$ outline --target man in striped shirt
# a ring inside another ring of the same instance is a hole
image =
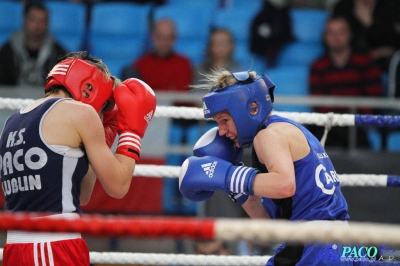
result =
[[[351,96],[367,96],[378,97],[383,95],[383,90],[381,80],[381,72],[379,67],[370,54],[353,51],[351,47],[351,42],[352,34],[348,23],[343,17],[332,17],[327,22],[324,37],[324,43],[326,47],[326,54],[312,63],[309,80],[311,95]],[[349,127],[333,127],[330,132],[325,146],[348,147],[349,131]],[[365,129],[359,127],[357,133],[357,147],[364,148],[368,148],[369,146],[366,136]],[[331,112],[340,113],[350,113],[349,108],[332,108],[328,106],[322,107],[315,107],[313,111],[323,113]],[[368,108],[359,108],[355,113],[372,114],[377,111]],[[310,130],[318,137],[322,136],[323,128],[318,128],[310,127]]]

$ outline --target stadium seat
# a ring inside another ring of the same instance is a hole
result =
[[[91,20],[89,31],[89,45],[91,54],[100,58],[110,63],[110,69],[115,76],[120,76],[123,67],[137,58],[142,52],[149,30],[149,16],[151,9],[151,5],[147,4],[140,4],[117,2],[118,3],[105,2],[96,4],[92,7]]]
[[[329,11],[319,9],[303,8],[292,8],[290,11],[290,15],[292,22],[292,28],[294,36],[297,41],[306,42],[322,42],[322,37],[325,26],[326,21],[329,15]]]
[[[387,137],[387,151],[392,152],[400,152],[400,131],[392,131],[394,132],[390,132]]]
[[[87,8],[85,4],[81,3],[68,2],[58,1],[49,1],[45,3],[45,4],[49,11],[50,16],[49,25],[50,31],[60,44],[63,45],[66,50],[70,51],[76,51],[81,50],[83,43],[86,30],[86,22]]]
[[[372,150],[375,151],[380,151],[382,148],[382,137],[380,133],[377,129],[373,128],[368,128],[367,131],[367,137],[370,144]]]
[[[193,5],[188,5],[184,6],[184,13],[183,11],[183,7],[179,5],[164,5],[154,9],[154,13],[153,17],[154,21],[164,18],[172,20],[175,24],[178,37],[175,44],[175,50],[180,53],[187,56],[191,60],[193,65],[196,65],[203,61],[204,57],[204,53],[211,23],[211,16],[207,9],[197,8]]]
[[[308,81],[309,69],[308,67],[294,66],[285,66],[283,67],[278,67],[270,70],[266,72],[267,75],[276,86],[274,93],[275,97],[275,101],[274,108],[276,111],[295,112],[311,112],[311,107],[309,106],[294,105],[290,104],[290,105],[280,103],[279,96],[294,96],[293,99],[297,96],[309,96],[309,88]]]
[[[250,52],[247,43],[243,42],[237,42],[235,47],[234,58],[240,63],[241,70],[253,70],[260,74],[261,73],[265,72],[266,68],[266,64],[265,60],[254,54]]]
[[[176,6],[170,5],[164,5],[158,7],[154,9],[153,19],[156,21],[162,18],[166,18],[171,19],[175,23],[178,35],[178,39],[189,39],[206,40],[208,36],[210,28],[211,22],[211,17],[207,14],[207,10],[198,9],[194,6],[188,5],[183,10],[181,6],[177,5]]]
[[[23,23],[23,6],[21,2],[17,1],[0,1],[0,47],[8,40],[13,33],[15,31],[21,28]]]
[[[226,8],[238,8],[245,9],[249,8],[254,9],[261,10],[264,1],[260,0],[245,0],[247,1],[239,0],[231,0],[227,2]]]
[[[292,42],[294,43],[287,44],[281,51],[278,57],[277,64],[279,66],[305,66],[309,67],[312,62],[321,56],[324,52],[324,48],[322,43],[316,42]]]
[[[165,5],[178,6],[185,8],[189,6],[199,8],[210,10],[212,10],[218,8],[218,1],[212,0],[189,0],[191,1],[183,0],[167,0]]]
[[[206,43],[204,40],[181,39],[176,42],[175,47],[174,47],[177,52],[184,55],[190,59],[193,66],[195,66],[203,62],[205,53]]]
[[[219,28],[225,28],[230,30],[234,36],[235,42],[239,42],[243,41],[245,42],[249,42],[250,36],[250,29],[252,20],[256,14],[259,9],[254,7],[250,7],[246,8],[224,8],[218,9],[215,15],[214,19],[212,23],[213,26]]]

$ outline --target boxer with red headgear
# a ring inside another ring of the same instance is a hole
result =
[[[114,81],[107,68],[102,68],[100,62],[96,62],[93,58],[85,60],[90,60],[93,62],[89,62],[77,57],[68,57],[57,64],[56,64],[47,76],[45,88],[45,92],[52,88],[54,86],[61,86],[68,90],[68,91],[74,99],[93,106],[98,113],[100,110],[107,101],[112,98],[112,94],[114,86]],[[98,64],[99,66],[93,65]]]
[[[120,199],[126,194],[130,186],[134,169],[140,154],[140,142],[155,111],[156,101],[154,93],[148,85],[136,79],[130,79],[123,82],[111,76],[107,66],[100,60],[89,56],[84,52],[70,53],[56,65],[48,75],[45,90],[45,97],[9,117],[5,123],[0,142],[0,174],[6,203],[5,210],[13,212],[35,212],[39,214],[54,215],[65,217],[78,217],[81,212],[80,206],[88,203],[97,177],[107,194]],[[33,265],[38,259],[51,265],[90,265],[89,252],[86,244],[79,233],[32,233],[7,231],[7,242],[4,247],[3,258],[5,265]],[[115,155],[110,149],[116,133],[121,135],[118,148]]]

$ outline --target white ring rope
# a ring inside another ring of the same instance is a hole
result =
[[[264,266],[270,256],[237,256],[231,255],[227,256],[207,255],[197,255],[175,254],[140,253],[116,252],[92,252],[90,254],[90,264],[129,264],[152,265],[188,265],[200,265],[227,266]],[[1,247],[0,252],[0,261],[3,261],[3,250]]]
[[[204,120],[203,112],[202,108],[194,107],[186,107],[164,106],[157,106],[156,111],[154,117],[176,118],[191,119],[200,120]],[[301,124],[313,124],[323,126],[327,123],[330,118],[327,114],[315,113],[282,112],[273,112],[282,116],[293,120]],[[35,101],[31,99],[9,98],[0,98],[0,109],[5,109],[18,110],[24,108]],[[349,114],[333,114],[331,126],[354,126],[355,115]]]
[[[388,175],[361,174],[338,174],[342,186],[348,186],[371,187],[387,187],[387,181]],[[148,165],[140,164],[135,167],[134,176],[153,177],[171,178],[175,178],[179,177],[180,167],[178,166],[172,166]]]
[[[273,221],[265,220],[254,220],[244,221],[240,219],[217,219],[215,227],[215,238],[230,241],[241,239],[254,240],[283,241],[296,241],[306,243],[343,243],[400,244],[400,226],[385,224],[349,222],[349,226],[344,222],[335,221],[331,222],[322,221],[302,222]],[[90,252],[91,263],[124,264],[138,264],[161,265],[169,264],[182,265],[264,265],[270,256],[216,256],[144,253],[98,252]],[[315,124],[323,127],[331,118],[331,126],[355,126],[355,115],[347,114],[335,114],[328,116],[327,114],[313,113],[275,112],[280,115],[293,120],[301,124]],[[341,186],[369,186],[386,187],[388,175],[352,174],[340,174]],[[179,107],[157,106],[155,117],[182,118],[204,120],[202,108],[192,107]],[[176,166],[142,165],[137,165],[133,176],[160,177],[168,177],[175,178],[179,176],[180,167]],[[0,98],[0,109],[19,110],[34,102],[32,99]],[[2,260],[3,249],[0,249],[0,255]]]
[[[345,244],[354,243],[366,245],[369,244],[385,245],[400,244],[400,226],[392,224],[375,223],[367,222],[324,221],[292,221],[256,219],[249,220],[237,219],[217,219],[215,223],[215,238],[228,241],[240,239],[255,241],[259,240],[264,241],[288,242],[337,244],[340,243]]]
[[[274,112],[280,115],[293,120],[301,124],[315,124],[320,126],[324,126],[328,123],[332,126],[355,126],[355,115],[347,114],[333,114],[309,113],[287,112]],[[202,108],[192,107],[157,106],[155,117],[178,118],[204,120]],[[364,186],[385,187],[387,183],[387,175],[380,175],[354,174],[350,175],[342,174],[340,177],[343,186]],[[179,167],[167,166],[145,165],[137,165],[134,174],[135,176],[158,177],[173,177],[175,178],[179,176]],[[23,108],[34,102],[34,99],[5,98],[0,98],[0,109],[7,109],[18,110]]]
[[[238,266],[243,265],[255,266],[259,265],[261,266],[265,265],[270,256],[235,256],[231,255],[227,256],[207,255],[197,255],[175,254],[138,253],[128,253],[94,252],[90,252],[90,259],[91,263],[124,264],[156,265],[215,265]]]

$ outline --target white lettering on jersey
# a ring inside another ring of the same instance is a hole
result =
[[[13,178],[10,180],[6,180],[2,182],[2,187],[4,196],[5,196],[19,192],[34,190],[41,190],[41,180],[40,175],[28,175],[30,176],[25,176],[21,177]]]
[[[3,170],[3,176],[14,173],[14,169],[17,171],[23,171],[25,168],[25,166],[32,170],[36,170],[40,169],[44,167],[48,160],[48,156],[44,150],[38,147],[33,147],[26,151],[24,156],[24,149],[18,149],[12,156],[11,152],[7,152],[1,157],[0,155],[0,171]]]
[[[7,141],[6,146],[7,148],[10,147],[16,146],[21,144],[24,143],[23,139],[23,135],[21,135],[25,132],[25,128],[20,129],[22,130],[10,132]],[[15,141],[15,138],[17,134],[18,132],[18,139],[19,140]]]
[[[331,183],[334,184],[339,182],[339,180],[336,172],[334,171],[327,172],[325,167],[321,164],[316,168],[315,174],[315,178],[316,184],[322,191],[324,193],[328,195],[332,195],[337,187],[334,185],[330,188],[325,187]],[[323,176],[321,178],[321,172],[323,172]],[[325,181],[323,183],[321,179]]]

